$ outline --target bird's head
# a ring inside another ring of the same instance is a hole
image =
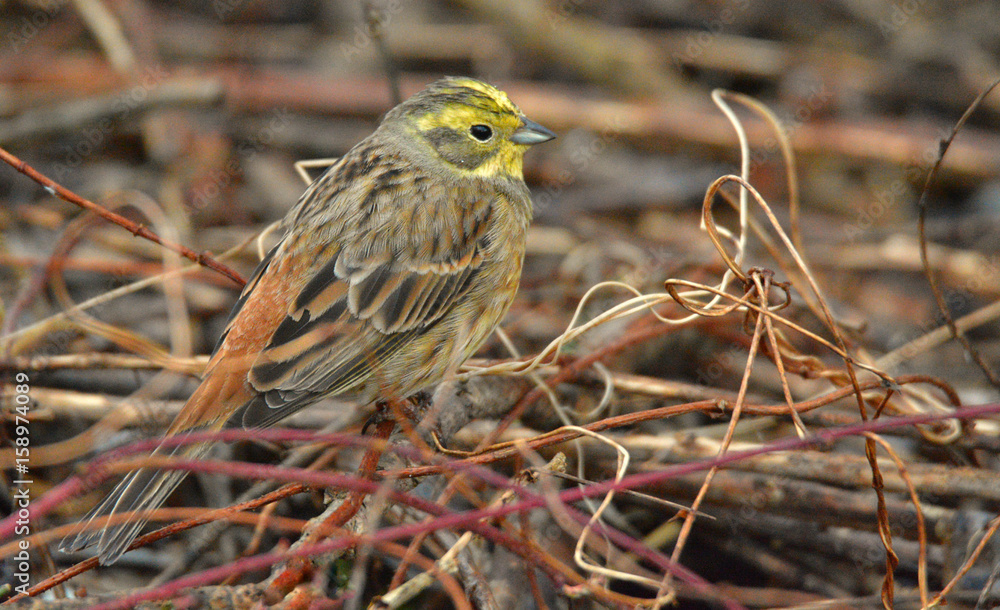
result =
[[[390,111],[383,123],[399,127],[416,136],[449,166],[462,173],[488,177],[506,175],[518,178],[522,176],[522,156],[529,146],[553,139],[555,135],[552,131],[528,119],[505,93],[486,83],[470,78],[449,77],[437,81]]]

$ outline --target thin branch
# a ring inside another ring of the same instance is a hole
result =
[[[142,225],[136,223],[72,192],[39,172],[22,160],[0,146],[0,159],[39,184],[49,193],[67,202],[93,212],[102,218],[124,228],[136,236],[146,239],[171,250],[200,265],[207,267],[224,275],[240,286],[245,285],[246,281],[239,273],[218,262],[207,253],[198,253],[180,244],[163,239]]]

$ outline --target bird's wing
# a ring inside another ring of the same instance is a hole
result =
[[[212,360],[206,379],[172,427],[174,432],[202,425],[214,414],[227,416],[229,425],[256,427],[270,425],[322,397],[352,392],[380,372],[380,365],[437,322],[467,294],[481,270],[493,202],[470,190],[425,187],[401,192],[376,175],[369,195],[348,190],[326,204],[332,210],[351,210],[315,227],[300,221],[261,265],[243,292]]]

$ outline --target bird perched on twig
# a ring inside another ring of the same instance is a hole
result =
[[[499,324],[518,288],[532,206],[522,172],[523,155],[529,146],[552,139],[556,134],[529,120],[499,89],[470,78],[447,78],[437,81],[387,113],[376,131],[349,151],[312,184],[280,224],[284,237],[264,258],[245,287],[218,342],[202,382],[167,431],[167,435],[237,426],[248,428],[268,426],[321,399],[336,396],[366,404],[387,397],[405,397],[436,384],[468,359]],[[78,550],[96,543],[101,564],[110,565],[125,552],[145,524],[149,512],[162,504],[187,473],[145,468],[131,472],[87,518],[136,511],[129,522],[80,533],[63,543],[63,550]],[[195,458],[206,454],[208,443],[158,450],[158,454]]]

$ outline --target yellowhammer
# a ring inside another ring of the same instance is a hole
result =
[[[470,78],[444,78],[388,112],[376,131],[349,151],[312,184],[281,223],[282,239],[261,262],[236,304],[202,381],[166,434],[219,430],[228,426],[265,427],[325,397],[336,396],[368,404],[380,398],[405,397],[439,382],[472,355],[498,324],[514,298],[519,282],[532,207],[522,173],[522,158],[529,146],[555,138],[551,131],[527,119],[502,91]],[[66,550],[78,550],[96,542],[101,564],[110,564],[124,553],[146,522],[144,515],[159,506],[186,475],[183,471],[135,470],[89,516],[139,511],[131,522],[82,533],[63,543]],[[161,451],[189,458],[204,455],[208,444]]]

